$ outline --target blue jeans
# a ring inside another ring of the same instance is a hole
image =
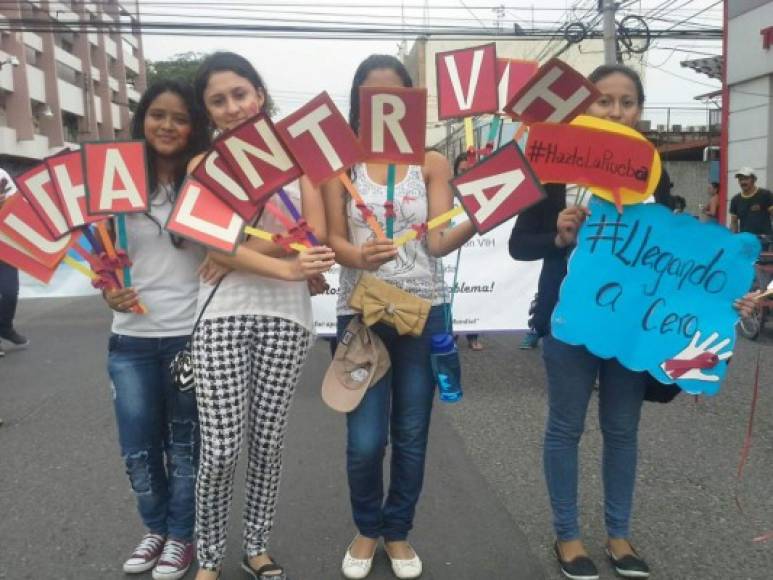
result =
[[[391,368],[382,379],[369,388],[359,406],[347,415],[347,471],[353,519],[361,535],[375,539],[383,536],[386,541],[405,540],[412,527],[415,510],[423,484],[426,451],[435,384],[430,364],[431,335],[445,331],[445,306],[433,306],[422,335],[418,337],[407,335],[399,336],[394,328],[380,323],[371,327],[385,344],[391,359]],[[389,492],[384,500],[383,461],[390,434],[392,449]],[[352,316],[338,316],[338,336],[339,340]]]
[[[604,488],[606,529],[610,538],[629,538],[637,459],[637,438],[640,413],[644,395],[646,374],[625,369],[616,359],[606,360],[591,354],[585,347],[569,345],[548,335],[544,338],[543,353],[548,382],[549,411],[544,441],[544,470],[553,513],[555,533],[560,541],[579,539],[577,500],[578,478],[578,445],[583,432],[587,409],[595,380],[599,378],[599,418],[603,439],[602,475]]]
[[[0,261],[0,331],[8,331],[12,329],[17,306],[19,290],[19,277],[18,270],[10,265]]]
[[[114,387],[114,403],[121,451],[141,518],[150,532],[183,540],[192,540],[195,516],[195,480],[198,466],[199,448],[199,425],[194,391],[179,392],[173,384],[169,364],[174,357],[186,344],[189,337],[143,338],[112,334],[109,341],[108,371]]]

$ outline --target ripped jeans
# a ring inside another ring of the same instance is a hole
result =
[[[123,335],[111,334],[109,342],[108,371],[113,384],[115,410],[121,451],[140,515],[146,527],[150,532],[183,540],[192,540],[195,520],[195,485],[199,453],[199,427],[194,390],[182,393],[175,388],[168,366],[176,353],[186,345],[189,337],[142,338]]]

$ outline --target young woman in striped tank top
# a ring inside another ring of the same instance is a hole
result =
[[[448,299],[444,287],[441,257],[460,247],[475,234],[472,225],[466,222],[452,229],[444,228],[433,230],[423,239],[398,248],[389,240],[377,240],[339,181],[335,180],[323,186],[328,222],[329,242],[342,266],[338,308],[338,338],[355,314],[347,304],[359,273],[365,270],[402,289],[431,301],[433,306],[421,337],[397,334],[394,328],[378,323],[372,327],[384,343],[391,357],[391,368],[383,378],[369,388],[359,406],[347,415],[347,473],[354,521],[359,533],[346,551],[341,571],[348,578],[364,578],[370,571],[378,541],[382,537],[395,574],[400,578],[417,578],[422,572],[422,562],[407,541],[422,486],[434,384],[430,363],[431,335],[446,331],[445,320]],[[394,237],[451,209],[453,200],[449,184],[452,174],[448,161],[438,153],[429,151],[422,166],[397,166],[394,195]],[[350,123],[356,132],[359,125],[359,87],[364,86],[387,86],[410,87],[412,82],[403,64],[392,56],[372,55],[362,62],[356,72],[351,90]],[[352,169],[352,178],[363,199],[383,227],[387,197],[387,165],[365,163]],[[388,494],[384,497],[382,478],[384,453],[389,439],[392,445],[391,479]]]

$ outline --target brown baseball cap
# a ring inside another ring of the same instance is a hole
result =
[[[334,410],[341,412],[350,412],[358,406],[365,394],[366,390],[385,375],[390,366],[389,354],[380,338],[356,316],[348,324],[337,346],[336,352],[323,380],[321,392],[323,401]]]

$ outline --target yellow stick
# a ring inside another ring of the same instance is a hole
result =
[[[266,241],[273,242],[274,234],[261,229],[246,226],[244,230],[247,234]],[[293,243],[289,247],[298,252],[302,252],[309,248],[303,244],[297,243]]]
[[[63,262],[77,271],[82,274],[93,280],[97,279],[99,276],[86,266],[73,258],[69,256],[64,256]]]
[[[475,148],[474,136],[474,132],[473,121],[471,117],[464,118],[465,141],[467,150],[471,148]]]
[[[463,213],[464,211],[462,207],[458,206],[438,216],[427,222],[428,231],[434,229],[450,221],[457,216]],[[401,246],[417,237],[418,232],[412,229],[394,240],[395,246]]]

